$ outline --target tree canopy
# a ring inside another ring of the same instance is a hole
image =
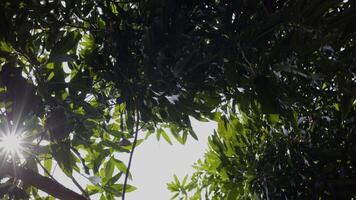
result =
[[[354,26],[356,14],[355,1],[251,1],[251,3],[237,1],[236,3],[226,4],[226,9],[231,9],[234,23],[230,26],[231,34],[225,32],[228,36],[237,38],[233,44],[242,57],[235,57],[233,66],[226,65],[226,69],[239,71],[239,66],[249,66],[250,74],[231,77],[230,83],[236,81],[236,89],[244,92],[235,93],[226,109],[217,113],[215,118],[219,125],[215,134],[209,140],[209,149],[204,158],[195,164],[196,172],[190,181],[173,180],[168,186],[175,196],[184,199],[246,199],[350,199],[355,198],[355,162],[354,155],[355,136],[356,92],[355,41],[356,31]],[[212,10],[221,8],[217,5]]]
[[[327,198],[334,197],[350,198],[355,196],[354,148],[356,91],[355,60],[356,5],[354,1],[290,0],[218,0],[196,1],[154,0],[149,1],[75,0],[49,1],[2,0],[0,4],[0,124],[2,137],[14,135],[21,140],[21,152],[2,149],[0,155],[3,166],[0,172],[0,197],[17,199],[24,198],[47,199],[38,193],[38,189],[60,199],[87,199],[94,194],[100,194],[102,199],[115,199],[136,188],[126,183],[135,147],[141,142],[137,134],[156,135],[170,142],[170,134],[183,145],[189,136],[198,139],[191,126],[189,116],[205,121],[209,119],[218,121],[219,128],[209,141],[210,149],[202,160],[196,164],[197,171],[189,182],[186,178],[181,185],[178,179],[168,185],[178,198],[208,199],[274,199]],[[78,194],[62,186],[52,175],[56,163],[83,193]],[[92,185],[81,186],[72,175],[79,173],[91,180]],[[130,162],[124,163],[120,154],[130,154]]]
[[[216,83],[223,81],[221,63],[221,59],[212,54],[214,47],[205,42],[207,37],[192,37],[199,31],[195,26],[196,22],[191,20],[201,21],[202,12],[196,10],[194,4],[171,1],[124,2],[106,1],[1,1],[0,6],[0,41],[1,70],[0,75],[1,124],[3,137],[14,135],[21,139],[23,148],[20,155],[3,152],[2,160],[10,170],[1,170],[4,184],[1,194],[16,198],[31,196],[40,198],[36,189],[42,190],[57,198],[68,199],[77,199],[76,194],[62,192],[62,197],[52,192],[52,184],[38,185],[28,180],[25,171],[40,179],[39,172],[44,171],[43,176],[49,176],[45,181],[54,183],[52,175],[55,164],[79,187],[84,198],[96,193],[102,193],[102,199],[112,199],[116,196],[124,196],[130,163],[123,163],[117,153],[130,153],[131,157],[138,140],[138,130],[145,130],[148,135],[155,133],[170,141],[165,129],[169,129],[172,134],[179,142],[185,143],[189,134],[197,138],[191,127],[189,116],[204,120],[219,103],[220,95]],[[85,188],[79,185],[73,177],[73,173],[79,173],[89,178],[102,180]],[[19,173],[15,175],[11,170],[11,166]],[[133,190],[133,186],[127,186],[127,191]],[[120,178],[125,173],[124,184]]]

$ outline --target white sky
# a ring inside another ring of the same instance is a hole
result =
[[[192,125],[200,140],[197,141],[190,137],[185,145],[180,144],[172,138],[173,145],[168,144],[162,137],[159,142],[154,135],[153,135],[145,141],[138,147],[133,159],[132,168],[133,181],[129,183],[139,188],[135,191],[127,194],[127,200],[155,199],[160,200],[168,200],[172,196],[165,185],[173,180],[173,174],[176,174],[181,180],[186,174],[190,174],[194,171],[191,166],[200,158],[202,158],[206,149],[208,141],[208,136],[212,134],[213,130],[216,126],[214,122],[205,123],[194,120],[193,121]]]
[[[158,142],[154,134],[136,148],[131,167],[131,172],[134,180],[129,180],[128,184],[133,185],[138,189],[126,194],[126,200],[141,200],[146,199],[165,200],[169,199],[172,195],[168,190],[166,184],[173,180],[173,175],[176,174],[181,181],[185,175],[190,174],[194,171],[192,166],[198,159],[203,157],[204,153],[207,148],[208,140],[208,136],[212,134],[214,129],[216,129],[216,123],[212,122],[200,122],[192,118],[192,126],[199,138],[198,142],[191,137],[188,137],[186,144],[182,145],[176,141],[172,135],[171,138],[173,145],[171,145],[165,141],[163,137]],[[73,184],[70,179],[66,177],[57,169],[54,175],[57,180],[68,188],[80,193],[78,189]],[[75,176],[76,179],[85,189],[85,185],[88,181],[84,178],[80,176]],[[91,196],[91,200],[99,200],[100,195]]]

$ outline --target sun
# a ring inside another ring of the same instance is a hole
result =
[[[12,157],[14,156],[18,156],[20,153],[22,148],[22,144],[23,142],[19,135],[20,134],[11,133],[9,134],[5,134],[1,136],[0,137],[0,151],[11,155]]]

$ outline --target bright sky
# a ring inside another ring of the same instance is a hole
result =
[[[171,138],[173,145],[168,144],[161,136],[160,141],[157,141],[156,136],[152,135],[145,141],[141,145],[137,147],[135,151],[131,168],[131,172],[133,177],[128,183],[138,188],[136,191],[126,194],[126,200],[142,200],[146,199],[167,200],[172,196],[165,185],[173,180],[173,175],[176,174],[181,181],[185,175],[190,174],[194,171],[192,166],[198,159],[203,157],[204,153],[207,148],[208,136],[212,134],[214,129],[216,129],[216,123],[212,122],[200,122],[192,118],[192,125],[199,138],[198,142],[191,137],[188,137],[187,143],[184,145],[179,144],[172,136]],[[66,177],[57,169],[54,175],[56,179],[67,187],[77,192],[79,192],[70,179]],[[84,188],[88,180],[78,175],[74,177]],[[92,200],[99,200],[100,196],[96,195],[91,197]]]
[[[208,136],[212,134],[213,130],[216,126],[214,122],[204,123],[193,119],[193,128],[196,132],[200,140],[197,141],[190,137],[185,145],[181,145],[172,138],[173,145],[168,144],[162,137],[160,141],[157,141],[156,137],[153,135],[146,141],[142,143],[135,152],[134,159],[132,165],[132,169],[133,181],[129,183],[139,188],[135,191],[127,194],[127,200],[155,199],[160,200],[168,200],[172,196],[165,185],[173,180],[173,174],[176,174],[181,180],[186,174],[190,174],[194,171],[191,166],[200,158],[202,158],[206,149],[208,141]]]

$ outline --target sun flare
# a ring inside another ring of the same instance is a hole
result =
[[[19,155],[22,147],[22,141],[20,137],[16,134],[8,134],[6,135],[0,136],[0,151],[2,151],[13,156],[15,155]]]

